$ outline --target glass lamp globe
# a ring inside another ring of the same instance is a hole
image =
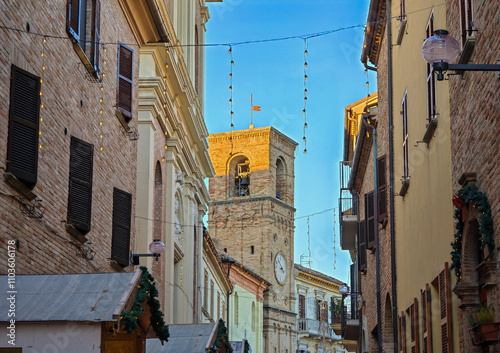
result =
[[[452,37],[448,36],[448,32],[445,30],[435,30],[435,35],[428,38],[424,43],[422,47],[422,54],[427,63],[431,63],[440,62],[442,61],[448,63],[452,62],[458,57],[459,53],[459,45],[457,41]]]
[[[165,250],[165,244],[156,239],[149,245],[149,249],[150,253],[155,254],[162,254]]]
[[[345,284],[344,284],[339,287],[339,292],[343,295],[345,295],[349,293],[349,287]]]

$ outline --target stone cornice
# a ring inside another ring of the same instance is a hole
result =
[[[339,284],[336,284],[325,280],[311,274],[308,274],[301,271],[300,270],[296,278],[312,282],[312,283],[317,284],[324,287],[327,287],[335,291],[338,291],[340,286]]]
[[[296,210],[295,208],[283,202],[282,201],[271,196],[260,196],[255,197],[247,197],[233,198],[229,200],[226,200],[209,202],[209,205],[231,204],[232,204],[240,202],[247,202],[258,201],[267,200],[271,201],[291,210],[293,212],[297,211]]]

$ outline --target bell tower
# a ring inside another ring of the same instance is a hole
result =
[[[208,226],[217,248],[226,252],[254,272],[273,284],[265,291],[263,323],[264,331],[263,352],[295,352],[295,302],[293,286],[294,224],[294,155],[297,143],[272,127],[263,127],[212,134],[208,137],[210,156],[216,172],[216,176],[209,180],[209,188],[210,196]]]

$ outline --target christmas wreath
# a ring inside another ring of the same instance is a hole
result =
[[[462,279],[461,278],[462,237],[463,233],[464,223],[467,216],[467,205],[470,204],[473,208],[477,208],[479,212],[480,252],[480,262],[485,260],[490,260],[494,255],[495,244],[493,234],[493,220],[491,216],[491,208],[485,193],[480,190],[476,185],[467,185],[460,190],[454,196],[453,203],[457,209],[454,211],[455,227],[456,231],[454,235],[454,240],[451,244],[452,248],[451,257],[452,263],[449,269],[454,269],[458,280]],[[488,246],[488,254],[486,259],[483,256],[485,246]]]
[[[158,291],[154,283],[154,278],[148,271],[146,267],[142,266],[140,268],[142,272],[141,278],[138,287],[139,289],[134,303],[131,310],[123,312],[121,316],[121,324],[124,325],[126,332],[129,333],[133,332],[138,326],[138,318],[143,314],[144,310],[142,306],[143,303],[146,299],[150,308],[151,315],[150,319],[152,327],[158,338],[163,341],[168,341],[169,333],[168,326],[166,326],[163,318],[163,314],[160,308],[160,304],[156,298],[158,295]]]

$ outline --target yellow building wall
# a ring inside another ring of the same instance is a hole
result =
[[[408,112],[408,151],[410,186],[405,197],[395,197],[395,207],[398,314],[406,310],[414,298],[418,299],[420,347],[422,347],[422,335],[421,288],[435,279],[444,262],[451,264],[450,253],[454,234],[451,175],[450,115],[448,85],[447,81],[436,81],[436,104],[438,125],[429,145],[421,142],[426,131],[427,117],[427,104],[426,63],[421,54],[421,47],[426,37],[426,27],[430,17],[434,15],[434,30],[446,28],[446,6],[440,1],[424,0],[420,1],[406,1],[407,26],[400,45],[394,45],[402,22],[392,19],[393,67],[394,170],[395,194],[399,192],[403,175],[403,130],[402,101],[406,91]],[[439,299],[436,290],[432,290],[433,351],[441,352],[439,322]],[[451,318],[453,352],[459,352],[457,320],[457,296],[451,293],[452,314]],[[395,0],[392,4],[392,17],[400,14],[400,2]],[[457,280],[452,270],[450,276],[452,290]],[[406,327],[408,348],[410,329],[408,316]]]

